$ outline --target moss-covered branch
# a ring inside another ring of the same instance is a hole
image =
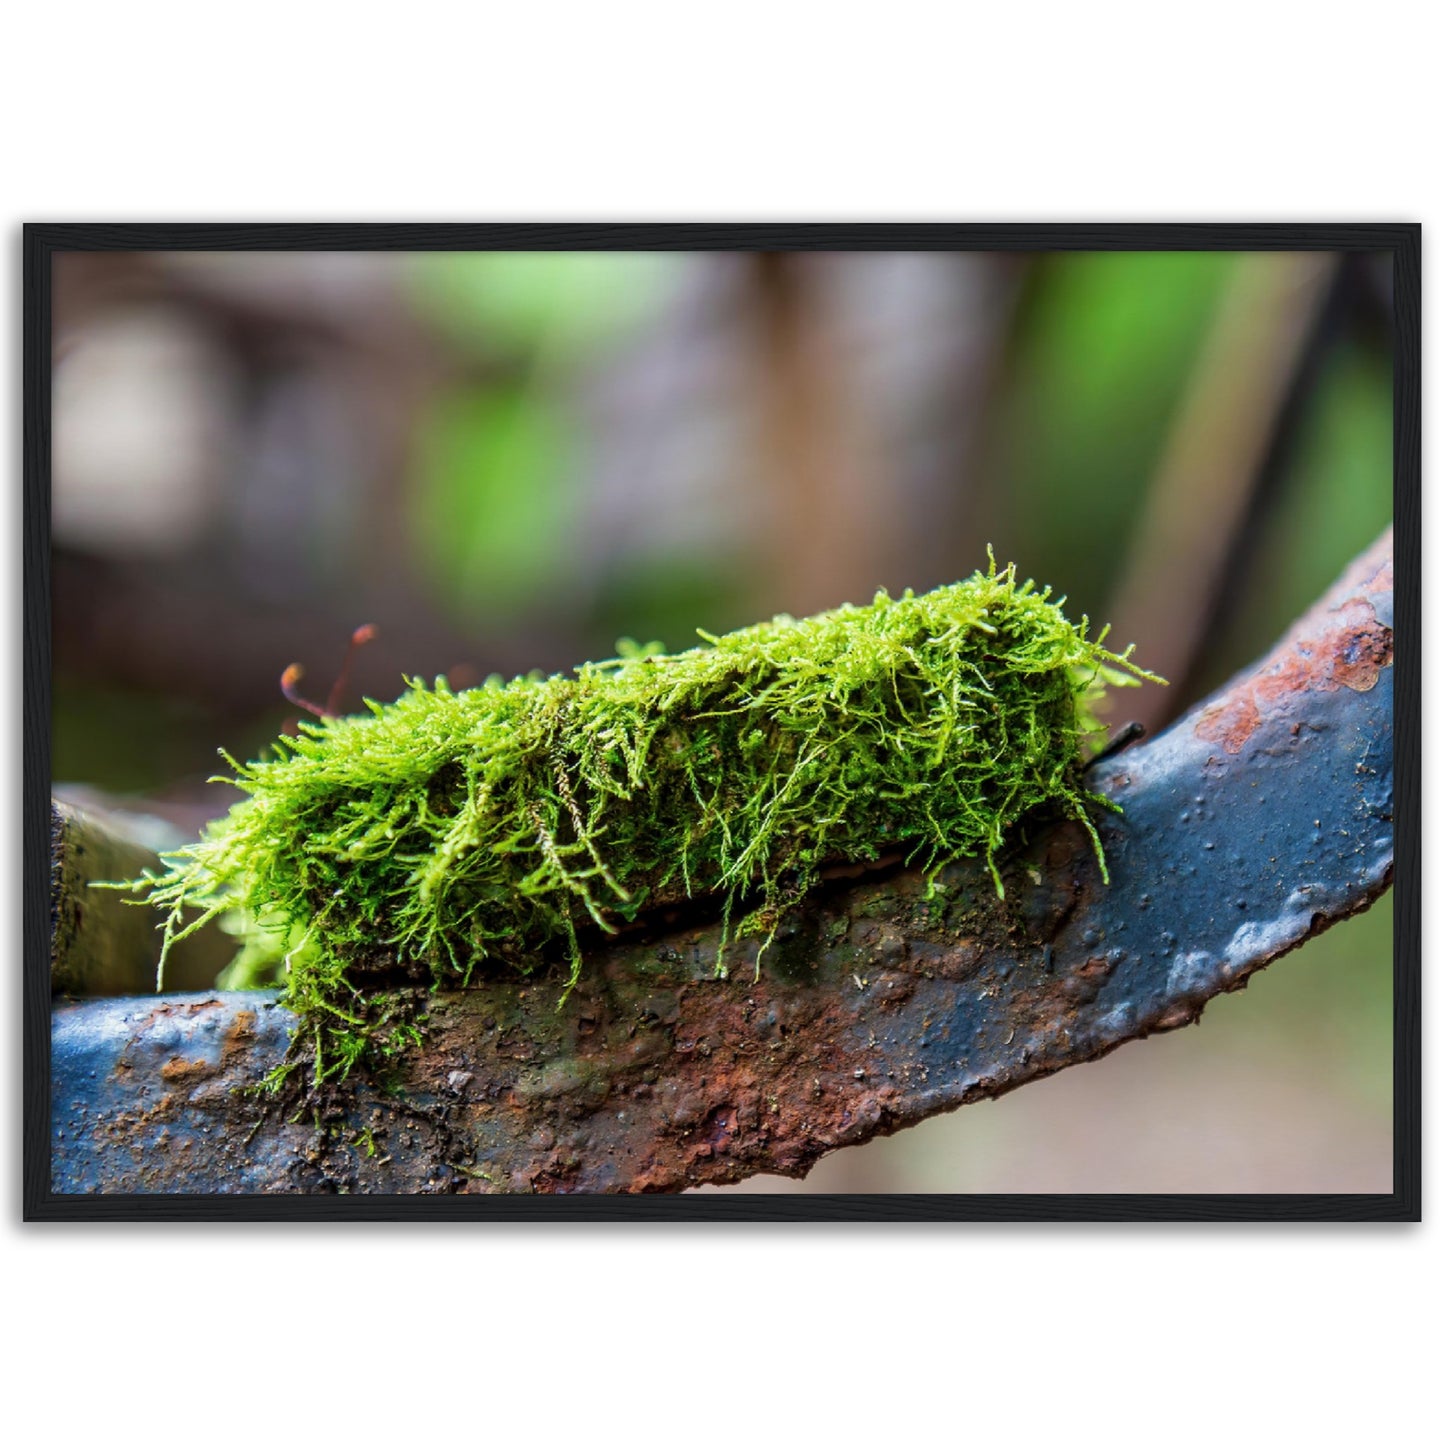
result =
[[[396,704],[304,727],[268,759],[235,768],[245,799],[149,890],[181,938],[183,908],[244,909],[283,966],[287,1003],[307,1020],[317,1079],[345,1073],[365,1053],[386,1058],[415,1038],[390,1004],[391,990],[408,979],[444,988],[533,971],[560,957],[570,989],[580,980],[586,935],[607,936],[669,906],[709,901],[720,920],[715,957],[719,974],[735,937],[773,938],[785,909],[815,887],[828,864],[870,862],[890,853],[930,875],[957,857],[980,857],[1002,897],[995,860],[1011,830],[1036,809],[1075,819],[1094,836],[1079,750],[1103,686],[1149,676],[1090,637],[1040,591],[991,563],[988,572],[931,593],[746,628],[674,656],[630,645],[621,657],[562,676],[521,678],[460,693],[414,685]]]

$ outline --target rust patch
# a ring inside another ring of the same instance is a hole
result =
[[[1055,1054],[1071,1055],[1074,1051],[1073,1037],[1085,1026],[1085,1013],[1098,997],[1115,966],[1113,959],[1103,955],[1091,955],[1054,975],[1011,1001],[1011,1023],[1016,1043],[1045,1064]]]
[[[249,1052],[256,1040],[256,1015],[252,1010],[239,1010],[223,1036],[221,1048],[221,1067],[229,1070],[237,1061],[239,1056]]]
[[[178,1017],[193,1017],[201,1013],[224,1007],[222,1000],[218,997],[211,997],[203,1000],[183,1003],[168,1002],[157,1005],[136,1025],[135,1032],[137,1036],[162,1019]]]
[[[1372,621],[1367,625],[1361,626],[1344,639],[1333,661],[1333,678],[1336,683],[1357,692],[1368,691],[1376,685],[1380,672],[1393,662],[1393,632]]]
[[[1252,696],[1248,694],[1231,698],[1206,710],[1196,725],[1196,735],[1205,740],[1221,743],[1227,753],[1238,754],[1259,727],[1261,720],[1259,709]]]
[[[1350,596],[1332,608],[1308,615],[1258,669],[1201,712],[1194,730],[1199,739],[1221,743],[1226,753],[1238,754],[1270,716],[1293,710],[1298,695],[1309,692],[1334,692],[1343,687],[1362,693],[1375,687],[1381,671],[1393,663],[1393,631],[1379,621],[1371,604],[1363,596]],[[1378,591],[1379,573],[1372,576],[1369,591]]]
[[[185,1059],[179,1056],[173,1056],[162,1065],[160,1072],[163,1081],[172,1086],[190,1086],[215,1077],[220,1071],[220,1066],[201,1059]]]

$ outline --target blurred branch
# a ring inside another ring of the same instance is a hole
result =
[[[78,997],[120,996],[154,989],[161,945],[155,911],[135,905],[125,893],[91,887],[93,883],[123,881],[139,877],[144,870],[162,871],[158,855],[126,836],[120,820],[51,800],[51,976],[53,993]],[[236,940],[209,926],[177,944],[167,964],[167,984],[174,990],[209,988],[237,951]]]
[[[1113,882],[1106,886],[1077,824],[1039,824],[1006,869],[1004,902],[976,859],[945,869],[935,897],[916,871],[834,880],[789,917],[753,982],[756,942],[733,948],[730,981],[712,978],[719,931],[713,923],[599,948],[561,1011],[559,980],[497,982],[429,999],[426,1044],[383,1079],[366,1077],[281,1112],[238,1092],[281,1060],[294,1021],[266,995],[241,994],[80,1004],[55,1011],[52,1048],[54,1189],[62,1192],[667,1192],[767,1172],[801,1175],[824,1154],[1099,1057],[1127,1041],[1196,1021],[1208,1000],[1382,894],[1393,875],[1393,537],[1387,532],[1261,662],[1157,739],[1099,765],[1096,784],[1124,809],[1100,821]]]
[[[1342,269],[1338,255],[1257,254],[1241,257],[1232,275],[1165,448],[1130,548],[1130,560],[1109,611],[1114,638],[1135,643],[1154,669],[1174,684],[1173,702],[1190,695],[1189,679],[1219,614],[1221,597],[1244,549],[1257,495],[1282,463],[1306,393],[1312,387],[1329,322],[1330,299]],[[1139,698],[1133,710],[1150,730],[1170,714],[1172,696],[1161,692]]]
[[[875,446],[859,408],[848,403],[845,361],[828,337],[828,308],[818,292],[820,272],[797,254],[761,252],[750,258],[750,297],[756,323],[757,344],[753,372],[760,423],[762,473],[772,516],[771,545],[766,549],[773,577],[783,583],[778,602],[798,616],[836,604],[837,578],[878,579],[887,574],[898,549],[898,520],[874,474]]]

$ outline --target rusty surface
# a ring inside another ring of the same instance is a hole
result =
[[[1296,624],[1265,661],[1237,680],[1199,711],[1195,728],[1203,740],[1220,742],[1229,753],[1237,754],[1245,747],[1266,718],[1290,711],[1302,694],[1346,688],[1363,693],[1375,687],[1382,671],[1393,662],[1393,540],[1387,533],[1386,544],[1372,549],[1354,563],[1323,605],[1316,607]]]
[[[52,1143],[55,1192],[557,1193],[674,1191],[763,1172],[802,1175],[820,1156],[1099,1056],[1130,1040],[1193,1022],[1209,999],[1381,894],[1392,879],[1392,540],[1388,532],[1265,659],[1160,737],[1099,765],[1092,780],[1125,809],[1100,821],[1113,882],[1106,887],[1078,825],[1038,823],[1005,868],[1006,901],[998,901],[984,868],[965,860],[944,871],[932,898],[917,873],[836,880],[788,918],[755,979],[756,943],[729,950],[730,979],[714,979],[715,923],[600,950],[560,1012],[558,980],[493,985],[427,999],[426,1046],[380,1077],[285,1113],[234,1087],[260,1079],[282,1056],[293,1020],[266,995],[240,994],[68,1004],[54,1013]]]

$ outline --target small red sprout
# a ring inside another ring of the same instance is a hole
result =
[[[301,664],[291,664],[282,672],[280,686],[283,696],[290,702],[319,718],[334,718],[340,716],[340,707],[349,677],[353,657],[359,647],[375,639],[378,630],[374,624],[364,624],[353,631],[335,682],[324,706],[313,702],[296,692],[296,685],[305,674]]]

